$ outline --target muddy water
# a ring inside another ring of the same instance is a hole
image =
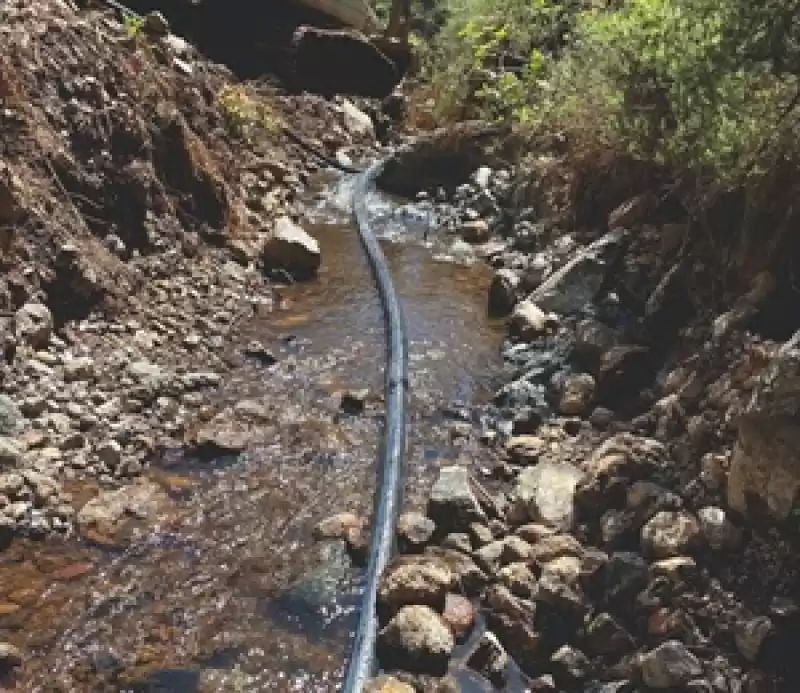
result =
[[[85,545],[35,546],[36,560],[30,561],[31,547],[18,542],[0,557],[0,636],[33,653],[12,691],[160,691],[176,693],[215,691],[336,691],[355,616],[361,574],[338,544],[316,544],[309,539],[315,522],[333,512],[349,510],[368,515],[373,497],[376,452],[380,434],[383,343],[382,312],[354,230],[328,207],[311,228],[321,245],[324,262],[318,281],[282,288],[278,310],[254,318],[242,343],[257,339],[279,358],[269,369],[244,359],[213,402],[220,410],[248,399],[264,403],[271,413],[257,430],[256,443],[240,459],[200,463],[177,456],[151,475],[171,494],[160,516],[140,526],[125,546],[102,549]],[[445,458],[473,458],[481,453],[473,439],[454,435],[441,411],[452,402],[479,402],[487,398],[500,365],[501,328],[484,317],[488,272],[478,264],[469,267],[432,260],[434,249],[421,244],[421,226],[398,218],[377,198],[374,209],[390,242],[383,243],[408,320],[411,360],[409,503],[417,503],[436,466]],[[366,413],[355,416],[341,414],[338,395],[344,390],[366,388],[371,392]]]

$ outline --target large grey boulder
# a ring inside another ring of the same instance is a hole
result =
[[[800,331],[779,350],[760,378],[751,400],[739,421],[738,440],[734,450],[728,481],[727,500],[731,508],[742,513],[751,512],[757,508],[765,510],[776,520],[786,519],[794,509],[800,487]]]

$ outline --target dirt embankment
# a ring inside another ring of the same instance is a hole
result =
[[[2,230],[0,305],[3,346],[2,447],[3,472],[0,476],[0,523],[12,533],[73,529],[76,507],[62,482],[87,476],[113,486],[140,473],[164,447],[183,444],[186,433],[202,414],[203,391],[215,385],[229,364],[229,344],[240,321],[273,299],[261,268],[265,243],[273,239],[276,218],[294,215],[315,161],[283,135],[284,122],[328,153],[370,141],[335,104],[312,96],[290,97],[268,84],[238,84],[228,70],[203,59],[184,41],[167,33],[159,23],[143,26],[99,10],[75,11],[70,3],[50,0],[6,3],[0,13],[0,222]],[[286,219],[281,226],[289,236],[297,232]]]

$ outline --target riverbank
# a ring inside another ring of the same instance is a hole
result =
[[[796,689],[797,671],[788,652],[797,632],[798,534],[791,518],[797,479],[789,450],[770,436],[795,441],[798,427],[784,416],[796,410],[797,336],[787,341],[795,324],[767,272],[743,288],[728,284],[712,303],[708,297],[715,284],[700,256],[681,256],[686,228],[643,196],[624,198],[624,186],[600,188],[597,209],[610,208],[607,218],[592,211],[556,157],[543,153],[536,166],[510,170],[491,162],[448,184],[450,194],[427,188],[421,202],[449,228],[465,254],[486,258],[496,270],[486,309],[507,319],[509,338],[503,352],[512,373],[494,399],[499,408],[492,439],[502,461],[491,470],[470,465],[443,470],[429,497],[426,515],[410,514],[401,521],[400,539],[405,553],[386,574],[381,595],[383,664],[434,676],[447,672],[452,652],[501,690],[521,668],[529,690],[622,691],[790,691]],[[481,616],[483,634],[476,639],[470,602]],[[407,181],[426,155],[408,158]],[[403,678],[420,691],[425,678]],[[456,645],[471,634],[470,653]],[[393,690],[385,679],[374,690]]]

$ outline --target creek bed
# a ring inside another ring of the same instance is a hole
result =
[[[0,566],[0,579],[11,613],[0,612],[0,633],[31,655],[19,675],[18,691],[167,691],[172,693],[260,690],[293,691],[334,691],[339,679],[355,617],[361,572],[352,567],[339,544],[316,544],[311,530],[320,519],[343,509],[368,516],[372,504],[382,412],[380,400],[384,352],[382,312],[357,235],[341,213],[323,205],[307,228],[319,239],[324,263],[317,281],[284,287],[276,311],[256,317],[244,333],[241,347],[255,339],[277,356],[277,363],[269,367],[244,359],[212,397],[213,407],[225,409],[246,400],[264,403],[271,415],[259,424],[244,455],[201,462],[179,456],[148,474],[169,492],[160,514],[137,526],[124,546],[101,547],[74,543],[15,545]],[[395,217],[386,201],[375,195],[371,201],[389,240],[383,244],[406,313],[410,343],[409,458],[408,504],[419,504],[437,465],[444,459],[477,459],[486,453],[471,435],[455,435],[442,412],[454,401],[468,406],[489,401],[500,369],[503,326],[487,320],[485,302],[491,272],[479,262],[468,266],[433,260],[439,238],[423,244],[419,227]],[[365,388],[373,394],[363,415],[343,415],[339,405],[340,392]]]

